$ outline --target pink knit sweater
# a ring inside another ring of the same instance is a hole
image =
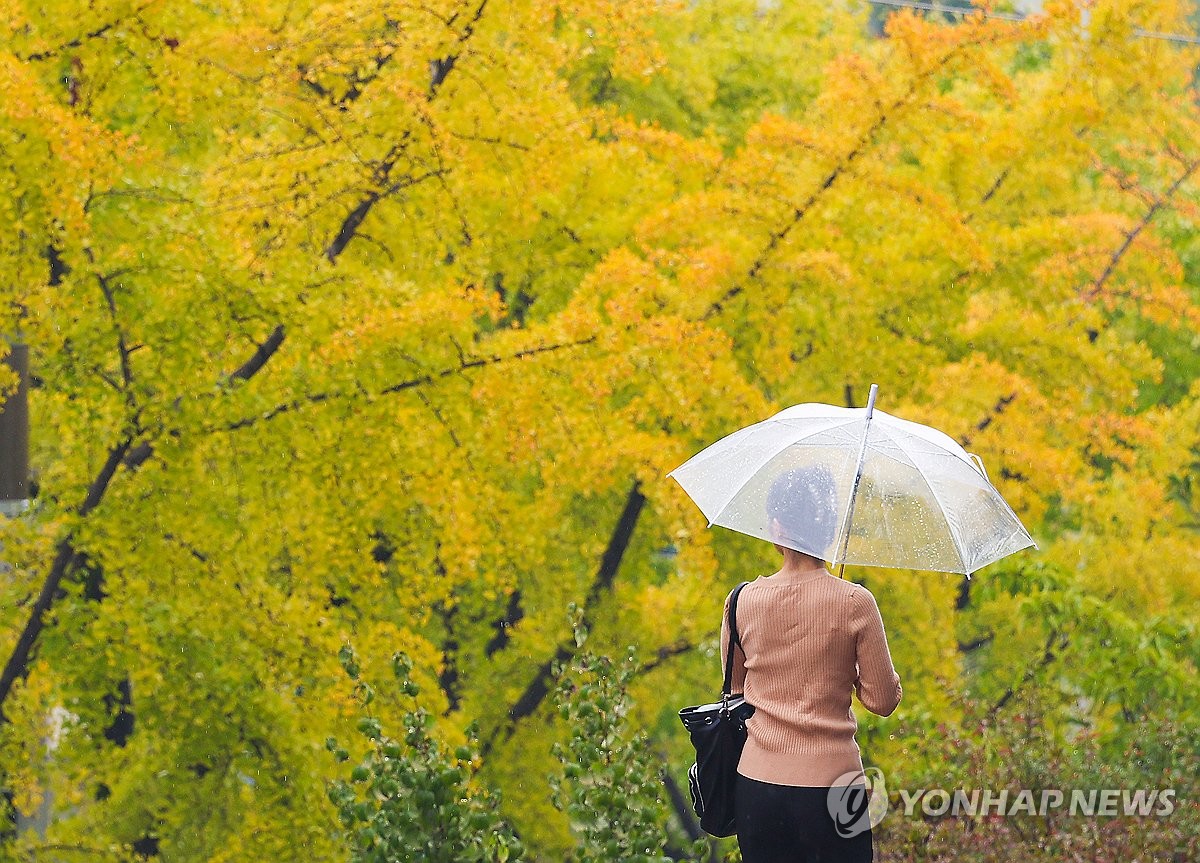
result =
[[[742,647],[734,651],[733,692],[743,692],[756,711],[748,723],[748,738],[739,766],[739,773],[753,779],[778,785],[828,787],[843,773],[863,770],[856,738],[857,722],[851,707],[852,690],[868,710],[884,717],[893,713],[902,698],[902,688],[890,656],[881,616],[873,595],[863,587],[820,570],[797,574],[779,574],[754,580],[740,593],[737,610],[737,626]],[[721,636],[722,674],[728,642],[728,596]]]

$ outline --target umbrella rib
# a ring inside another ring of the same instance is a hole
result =
[[[845,559],[848,553],[848,545],[856,497],[863,469],[870,429],[878,388],[877,384],[871,384],[864,420],[863,436],[858,458],[855,477],[850,492],[844,526],[840,552],[835,553],[835,564],[838,557],[842,558],[842,573],[844,577]]]
[[[936,508],[944,523],[961,569],[957,570],[945,570],[966,573],[974,571],[968,567],[964,553],[964,544],[951,521],[949,515],[950,509],[941,498],[926,475],[917,458],[907,445],[907,441],[915,439],[927,446],[930,442],[926,438],[914,434],[905,427],[887,430],[893,432],[889,436],[899,451],[904,454],[909,464],[926,487],[936,504]],[[944,450],[938,450],[939,454],[954,455]],[[972,464],[972,470],[977,474],[979,473]]]
[[[873,525],[856,550],[856,560],[867,565],[908,567],[921,558],[936,558],[914,564],[918,567],[947,572],[975,571],[1013,552],[1036,544],[1015,512],[973,459],[950,438],[934,429],[880,412],[876,422],[872,422],[877,387],[873,385],[866,410],[837,408],[826,405],[799,405],[724,437],[668,473],[702,509],[710,527],[717,524],[767,540],[776,534],[763,526],[763,493],[779,488],[780,472],[815,464],[834,470],[836,498],[850,485],[849,495],[839,513],[832,501],[838,522],[829,563],[846,567],[855,520],[882,519],[882,534],[877,536]],[[943,529],[955,556],[953,563],[944,550]],[[995,538],[1007,525],[1011,531],[1002,542]],[[908,496],[913,505],[896,505]],[[869,472],[866,460],[869,449],[872,459]],[[800,551],[812,540],[801,539]],[[956,467],[960,461],[969,478]],[[896,462],[893,468],[878,462]]]
[[[936,510],[946,525],[947,532],[950,538],[951,545],[957,555],[964,574],[973,571],[968,569],[962,547],[962,543],[950,520],[947,508],[929,481],[920,465],[913,459],[913,467],[919,477],[929,491],[936,505]]]
[[[715,523],[746,485],[773,459],[790,447],[800,444],[806,439],[849,424],[849,423],[841,423],[812,431],[803,436],[788,440],[782,445],[773,449],[751,470],[746,472],[744,481],[732,488],[725,500],[708,519],[709,526]],[[768,419],[763,423],[781,422]],[[726,452],[721,456],[728,456]]]
[[[1026,548],[1039,548],[1022,525],[1018,523],[1003,543],[996,543],[993,550],[986,559],[982,559],[973,571],[977,571],[1006,556]],[[1023,544],[1010,549],[1009,545],[1015,539],[1020,539]],[[1008,549],[997,555],[994,549]]]
[[[948,509],[944,504],[918,464],[913,460],[914,467],[934,498],[938,505],[938,509],[946,523],[950,535],[964,573],[975,572],[993,561],[968,567],[964,553],[965,544],[957,534],[947,515]],[[1015,529],[1010,537],[1019,533],[1024,535],[1035,549],[1036,545],[1009,504],[990,481],[984,472],[975,469],[975,472],[991,492],[991,497],[999,502],[1012,519]]]

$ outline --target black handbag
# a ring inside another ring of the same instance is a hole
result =
[[[721,702],[684,708],[678,713],[696,751],[696,761],[689,770],[688,778],[693,807],[703,830],[713,836],[726,837],[736,833],[734,798],[738,764],[747,738],[746,722],[754,712],[754,707],[745,701],[744,696],[731,694],[734,651],[735,645],[740,645],[736,624],[736,608],[739,594],[748,582],[743,582],[736,587],[730,597],[729,612],[729,639]]]

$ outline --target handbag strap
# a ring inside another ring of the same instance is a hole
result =
[[[744,581],[735,587],[730,596],[728,617],[729,627],[729,640],[726,659],[722,692],[725,697],[731,695],[734,654],[735,645],[740,646],[741,644],[737,629],[736,618],[736,608],[739,595],[749,582]]]

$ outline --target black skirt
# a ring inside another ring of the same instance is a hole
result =
[[[849,794],[845,813],[835,806],[836,818],[830,811],[828,788],[773,785],[738,775],[736,792],[737,836],[744,863],[871,863],[873,859],[872,835],[866,810],[868,801],[865,791]]]

